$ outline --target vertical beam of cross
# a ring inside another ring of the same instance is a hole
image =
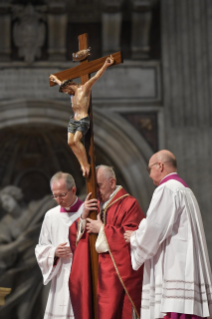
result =
[[[94,149],[93,126],[93,119],[92,104],[90,100],[89,113],[90,118],[91,122],[90,125],[90,129],[86,135],[86,141],[88,141],[88,159],[91,166],[90,169],[90,174],[86,181],[87,187],[87,193],[91,192],[92,194],[91,198],[96,198],[96,183],[95,164]],[[89,237],[90,252],[91,262],[92,280],[93,292],[94,319],[97,319],[97,291],[98,269],[98,256],[95,248],[96,234],[90,234]],[[79,46],[79,50],[88,49],[88,34],[83,34],[78,37]],[[81,79],[81,84],[86,83],[89,79],[89,74],[80,77]],[[92,219],[96,219],[96,211],[91,212],[89,217]],[[88,63],[88,59],[87,59],[79,63]]]

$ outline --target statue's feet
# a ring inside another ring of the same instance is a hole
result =
[[[90,171],[90,165],[88,164],[85,166],[81,166],[82,174],[86,179],[89,175]]]

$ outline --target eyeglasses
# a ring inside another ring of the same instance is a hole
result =
[[[69,193],[67,192],[66,193],[62,193],[57,195],[55,195],[53,193],[52,198],[56,200],[59,198],[63,198]]]
[[[152,167],[157,164],[159,164],[159,162],[156,162],[152,164],[146,168],[147,171],[150,175]]]

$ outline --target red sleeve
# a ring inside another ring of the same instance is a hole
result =
[[[123,235],[126,230],[136,230],[141,220],[145,217],[138,203],[135,199],[131,197],[132,198],[125,198],[119,206],[119,209],[114,210],[116,215],[117,213],[117,217],[114,224],[109,224],[108,221],[104,228],[107,241],[109,246],[109,250],[114,266],[124,288],[128,293],[135,305],[138,313],[140,313],[140,307],[142,286],[143,268],[142,266],[138,271],[133,271],[131,264],[130,248],[130,244],[125,242]],[[112,205],[110,209],[113,207]]]

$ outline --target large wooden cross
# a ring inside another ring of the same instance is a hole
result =
[[[81,78],[81,84],[85,84],[90,78],[90,73],[97,72],[103,65],[107,57],[108,56],[89,62],[87,58],[79,63],[81,64],[75,67],[55,74],[60,81],[71,79],[75,79],[79,77]],[[93,123],[92,104],[90,100],[89,113],[91,122],[89,131],[86,135],[86,141],[88,141],[88,145],[87,150],[88,160],[91,166],[90,174],[86,181],[87,187],[87,195],[90,191],[92,194],[92,198],[96,198],[96,186],[95,163],[94,149],[93,130]],[[89,237],[90,252],[91,258],[92,280],[93,290],[93,296],[94,308],[93,310],[95,319],[97,318],[96,310],[97,308],[97,289],[98,267],[98,257],[95,248],[96,234],[90,234]],[[83,50],[88,48],[88,34],[83,34],[78,37],[79,45],[79,50]],[[112,66],[122,63],[122,59],[121,52],[113,53],[114,62]],[[96,220],[96,211],[91,212],[89,217]],[[50,86],[56,85],[55,83],[50,81]]]

